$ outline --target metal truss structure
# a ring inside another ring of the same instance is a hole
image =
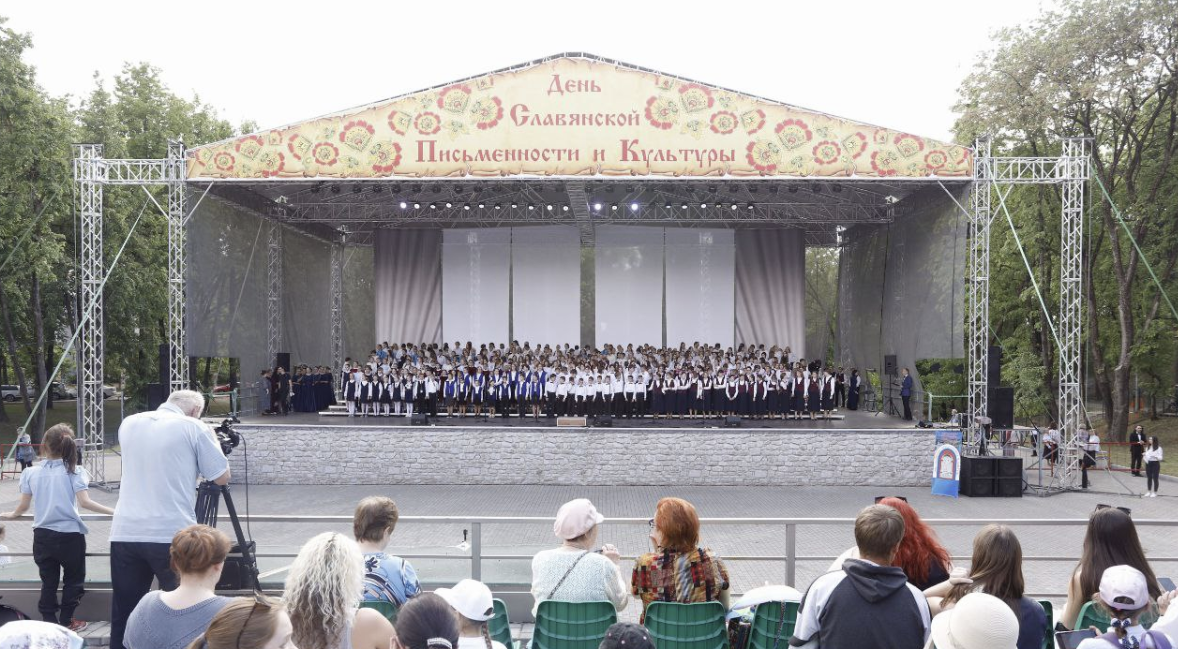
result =
[[[975,169],[967,282],[968,298],[967,378],[971,421],[987,413],[988,397],[987,392],[989,329],[990,233],[994,215],[991,200],[995,192],[1004,200],[1003,187],[1024,184],[1059,184],[1061,199],[1061,255],[1059,320],[1055,328],[1058,333],[1058,383],[1059,423],[1062,440],[1062,470],[1057,471],[1049,490],[1072,489],[1079,474],[1082,454],[1077,432],[1085,422],[1081,368],[1082,331],[1083,219],[1085,185],[1090,173],[1089,140],[1080,138],[1063,139],[1061,156],[992,158],[990,140],[981,138],[976,144]],[[971,431],[971,442],[976,440],[979,430],[976,424]]]
[[[276,361],[277,354],[283,351],[283,339],[284,331],[283,318],[284,314],[283,295],[283,225],[274,219],[268,222],[267,269],[267,358],[272,362]],[[283,368],[289,372],[293,368]]]
[[[166,160],[168,176],[167,188],[168,194],[168,300],[169,392],[186,388],[188,379],[188,360],[185,337],[185,306],[186,302],[185,279],[186,275],[185,206],[187,189],[185,181],[184,143],[179,141],[169,141]]]
[[[340,232],[331,246],[330,273],[331,308],[330,313],[331,356],[334,369],[342,367],[344,359],[343,344],[343,280],[345,241],[346,233]]]

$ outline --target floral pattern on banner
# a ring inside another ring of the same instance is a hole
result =
[[[280,129],[272,129],[189,150],[188,173],[192,179],[509,176],[522,174],[591,175],[749,176],[754,175],[841,177],[970,177],[974,166],[970,148],[859,123],[657,73],[625,68],[583,58],[560,58],[506,72],[490,74]],[[536,162],[548,148],[578,153]]]

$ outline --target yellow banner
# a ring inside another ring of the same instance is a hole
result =
[[[342,115],[318,119],[191,150],[187,176],[192,179],[442,177],[540,175],[618,175],[824,177],[960,177],[972,175],[972,153],[965,147],[871,126],[673,78],[584,59],[561,58],[511,72],[488,75],[437,90],[424,91]]]

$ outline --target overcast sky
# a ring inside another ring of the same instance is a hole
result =
[[[773,2],[603,0],[465,3],[436,1],[266,2],[247,0],[63,2],[59,0],[0,2],[0,10],[14,30],[33,33],[34,47],[29,56],[42,86],[53,94],[87,95],[95,71],[109,80],[127,62],[147,61],[161,69],[165,82],[179,95],[198,95],[236,125],[251,118],[263,128],[275,127],[561,52],[583,51],[828,113],[935,138],[950,139],[958,86],[998,28],[1026,23],[1052,0],[990,0],[978,4],[942,0]]]

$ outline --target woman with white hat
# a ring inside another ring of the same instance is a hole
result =
[[[993,596],[976,592],[965,595],[952,607],[933,618],[930,636],[925,649],[1016,649],[1019,632],[1019,622],[1011,608],[1001,600]]]
[[[455,611],[458,618],[460,635],[457,649],[508,649],[501,643],[491,639],[488,624],[494,615],[493,595],[488,587],[480,581],[465,579],[459,582],[452,588],[440,588],[435,591],[437,595],[446,601]]]
[[[597,546],[599,525],[605,519],[588,499],[577,499],[564,504],[558,511],[553,529],[556,536],[562,540],[562,544],[554,549],[541,551],[533,558],[532,567],[533,575],[531,591],[535,600],[534,615],[541,601],[552,600],[575,602],[610,601],[619,612],[629,603],[629,590],[621,575],[619,568],[620,556],[617,548],[610,544]]]

